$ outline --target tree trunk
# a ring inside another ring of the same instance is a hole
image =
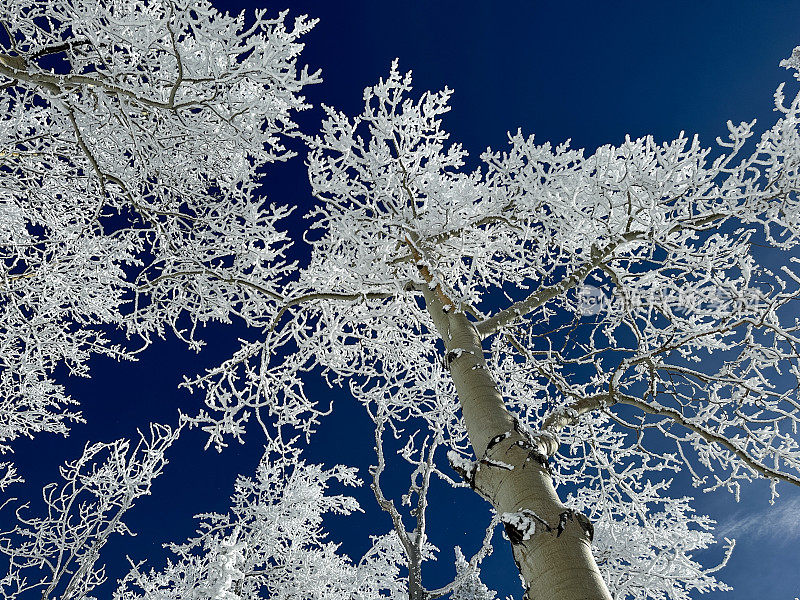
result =
[[[527,600],[612,600],[591,552],[592,525],[585,516],[568,509],[560,502],[555,490],[547,461],[547,454],[553,452],[555,444],[533,439],[519,428],[514,417],[507,409],[486,366],[481,341],[476,330],[463,313],[445,312],[443,301],[438,289],[424,291],[428,310],[444,342],[445,355],[458,395],[469,438],[478,461],[472,468],[454,464],[474,489],[491,502],[504,521],[515,559],[525,585]]]

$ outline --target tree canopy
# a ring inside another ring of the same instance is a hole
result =
[[[776,90],[776,124],[757,135],[754,122],[728,123],[729,134],[713,151],[686,134],[663,144],[647,136],[591,152],[543,143],[520,131],[510,134],[506,149],[486,149],[477,168],[465,167],[467,153],[443,128],[451,91],[413,93],[411,77],[393,64],[388,75],[364,92],[364,110],[354,117],[327,106],[319,133],[299,131],[293,120],[307,105],[301,91],[321,78],[298,65],[302,37],[315,25],[309,18],[224,16],[208,3],[56,0],[45,4],[14,0],[0,9],[5,35],[0,52],[0,247],[3,254],[0,416],[5,449],[21,436],[65,432],[81,415],[55,373],[60,368],[86,375],[91,355],[132,358],[164,336],[176,336],[198,350],[204,323],[239,323],[255,333],[224,364],[186,379],[184,386],[201,394],[206,406],[151,429],[141,440],[91,444],[44,492],[45,518],[22,504],[17,525],[0,537],[10,567],[0,585],[5,597],[85,598],[106,576],[97,558],[110,535],[129,532],[122,518],[168,461],[170,446],[186,426],[203,428],[209,445],[222,450],[234,440],[267,445],[258,471],[238,478],[229,513],[202,515],[197,537],[171,547],[176,558],[159,571],[135,562],[114,598],[414,598],[491,599],[495,594],[479,581],[480,563],[492,548],[494,529],[502,522],[529,598],[689,598],[692,593],[726,588],[695,556],[714,542],[713,522],[671,485],[673,477],[685,472],[699,489],[738,492],[742,484],[764,477],[771,485],[800,484],[797,309],[800,275],[797,271],[800,95]],[[365,556],[349,558],[323,535],[322,515],[360,510],[353,498],[327,490],[335,482],[356,486],[365,475],[343,465],[312,465],[301,457],[331,406],[306,390],[317,375],[347,390],[374,422],[376,456],[366,476],[393,529],[376,533]],[[470,488],[488,500],[482,544],[467,554],[454,547],[455,578],[437,590],[426,585],[420,566],[440,553],[426,537],[426,510],[438,484]],[[296,207],[278,197],[266,203],[257,188],[264,167],[293,158],[288,143],[306,145],[308,176],[315,201],[298,227]],[[407,493],[394,499],[380,480],[396,461],[412,473]],[[20,479],[11,461],[4,463],[3,489]],[[800,48],[781,64],[798,78]],[[251,440],[254,420],[263,435]],[[734,545],[726,541],[722,565]]]

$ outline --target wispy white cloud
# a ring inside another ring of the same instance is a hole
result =
[[[721,519],[715,531],[717,539],[724,537],[742,538],[746,537],[769,538],[777,542],[787,542],[800,539],[800,497],[794,497],[784,501],[780,499],[776,501],[775,505],[756,511],[739,510],[728,517]]]

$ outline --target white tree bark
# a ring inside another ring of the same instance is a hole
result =
[[[516,562],[525,585],[527,600],[612,600],[591,552],[592,525],[586,517],[570,510],[561,503],[555,490],[547,461],[547,455],[555,451],[553,438],[533,439],[518,427],[515,419],[507,409],[484,360],[481,340],[476,329],[463,313],[444,310],[446,300],[438,289],[425,291],[427,308],[444,342],[445,355],[458,395],[469,438],[478,461],[473,470],[463,473],[471,486],[491,503],[504,520]]]

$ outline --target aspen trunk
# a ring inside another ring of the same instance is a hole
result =
[[[612,600],[591,552],[592,526],[586,517],[567,509],[560,501],[556,493],[542,446],[519,429],[514,418],[507,409],[486,366],[481,341],[474,327],[462,313],[445,312],[442,301],[435,291],[425,290],[425,297],[428,309],[445,344],[445,355],[459,398],[469,438],[478,461],[474,468],[463,473],[471,486],[493,504],[499,515],[509,514],[504,519],[516,562],[525,584],[527,600]]]

